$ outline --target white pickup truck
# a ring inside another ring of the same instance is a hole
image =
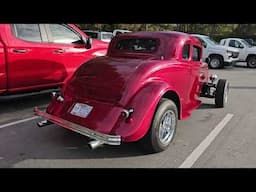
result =
[[[190,34],[196,37],[201,41],[204,48],[203,51],[203,58],[208,64],[210,68],[215,69],[222,68],[226,65],[233,65],[234,62],[238,61],[239,51],[238,49],[232,47],[228,47],[220,45],[215,41],[208,36],[204,35],[194,34]],[[205,60],[209,59],[208,60],[208,61]]]
[[[251,45],[246,41],[244,39],[238,38],[225,38],[227,39],[222,39],[220,42],[221,45],[228,47],[234,47],[239,49],[239,61],[243,62],[247,62],[247,66],[250,68],[256,68],[256,47]]]

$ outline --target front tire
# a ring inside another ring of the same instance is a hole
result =
[[[223,79],[219,79],[219,80],[216,87],[215,102],[215,104],[217,108],[221,108],[225,107],[226,103],[227,104],[229,88],[229,84],[227,80]]]
[[[214,55],[210,57],[209,66],[209,68],[213,69],[217,69],[225,67],[224,66],[224,62],[222,57],[217,55]]]
[[[145,136],[142,140],[143,147],[149,152],[151,153],[155,153],[163,151],[168,148],[169,145],[172,141],[176,132],[177,123],[178,117],[177,107],[173,101],[168,99],[162,98],[159,103],[154,115],[150,128]]]

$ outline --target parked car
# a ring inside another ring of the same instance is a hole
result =
[[[97,56],[105,55],[107,51],[108,43],[96,40],[91,41],[81,30],[74,25],[70,24],[0,24],[0,94],[11,94],[58,87],[62,85],[65,79],[75,71],[81,64],[90,59]]]
[[[174,137],[178,119],[184,119],[190,116],[192,111],[198,107],[201,103],[199,97],[206,97],[215,99],[215,103],[217,107],[224,107],[227,102],[229,83],[224,79],[217,80],[216,75],[210,74],[206,63],[202,62],[202,45],[200,41],[194,37],[188,34],[177,32],[137,32],[114,36],[111,42],[106,56],[95,58],[80,66],[74,74],[66,83],[60,93],[53,93],[53,99],[45,111],[38,108],[34,109],[36,115],[42,116],[46,119],[37,123],[39,127],[45,126],[54,123],[68,129],[89,137],[93,140],[88,143],[92,149],[104,144],[115,145],[119,145],[123,142],[132,142],[140,140],[145,148],[151,152],[159,152],[167,149]]]
[[[256,68],[256,47],[255,47],[251,45],[246,41],[244,39],[236,38],[225,38],[227,39],[222,39],[220,42],[221,45],[228,47],[234,47],[238,49],[239,49],[239,56],[238,61],[243,62],[247,62],[247,66],[250,68]]]
[[[239,50],[235,48],[229,47],[227,47],[220,45],[210,37],[205,35],[193,34],[191,34],[200,40],[203,45],[204,49],[203,52],[203,56],[204,60],[209,59],[209,61],[208,63],[210,68],[214,69],[223,68],[224,66],[228,66],[232,65],[237,61],[238,61]]]
[[[256,46],[256,44],[255,40],[254,40],[250,38],[243,39],[246,41],[252,46]]]
[[[119,34],[128,33],[133,32],[129,30],[115,29],[113,32],[113,36],[115,36]]]
[[[87,30],[83,30],[84,33],[87,33],[85,34],[91,37],[91,38],[98,39],[105,42],[110,42],[113,36],[113,33],[111,32],[99,31]]]

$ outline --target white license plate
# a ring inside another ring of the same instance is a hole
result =
[[[93,108],[93,107],[86,104],[78,103],[76,103],[70,113],[73,115],[78,116],[83,118],[87,117]]]

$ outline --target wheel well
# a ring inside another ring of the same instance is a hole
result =
[[[180,105],[180,101],[179,97],[176,92],[172,91],[169,91],[165,93],[162,98],[166,98],[171,100],[176,104],[178,111],[178,117],[180,120],[180,109],[181,109]]]
[[[254,54],[248,54],[248,55],[246,59],[247,62],[249,58],[253,56],[256,57],[256,55]]]
[[[210,54],[209,56],[211,59],[214,55],[215,56],[221,57],[222,61],[224,61],[224,57],[222,55],[216,54]]]

